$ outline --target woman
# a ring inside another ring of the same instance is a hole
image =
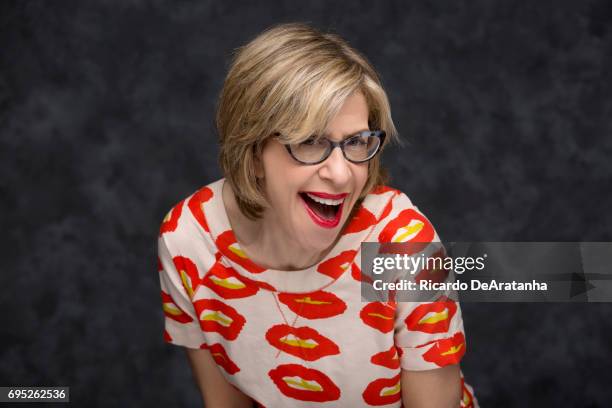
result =
[[[386,186],[378,152],[397,135],[390,114],[388,100],[377,75],[367,60],[335,34],[324,34],[304,24],[284,24],[267,30],[237,52],[224,84],[217,111],[217,127],[220,138],[220,161],[225,178],[207,185],[173,207],[161,225],[159,241],[160,276],[166,328],[165,341],[185,347],[206,407],[259,406],[273,407],[325,405],[343,407],[371,406],[444,407],[473,405],[471,390],[463,381],[458,364],[465,350],[461,312],[456,303],[447,300],[443,321],[424,329],[407,323],[415,313],[425,314],[430,304],[361,301],[360,242],[409,241],[423,236],[420,231],[430,231],[429,240],[438,239],[431,225],[404,194]]]

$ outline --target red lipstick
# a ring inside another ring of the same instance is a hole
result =
[[[309,205],[302,196],[301,194],[298,194],[305,208],[307,213],[314,222],[321,227],[330,229],[336,227],[339,223],[342,216],[344,201],[340,204],[338,210],[335,215],[333,219],[324,218],[311,209]],[[309,192],[307,193],[316,196],[327,199],[342,199],[348,195],[347,193],[337,194],[334,195],[332,194],[316,192]]]
[[[311,194],[312,195],[323,198],[330,199],[342,199],[348,195],[348,193],[333,194],[322,192],[318,192],[304,191],[303,193]]]

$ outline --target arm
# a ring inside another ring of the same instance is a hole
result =
[[[460,406],[461,394],[460,370],[458,363],[440,368],[422,371],[415,371],[401,370],[401,379],[402,401],[405,408],[455,408]]]
[[[253,401],[248,397],[228,382],[223,376],[208,350],[204,349],[197,349],[185,348],[187,357],[193,372],[195,381],[200,391],[204,404],[206,408],[226,407],[229,408],[249,408],[253,407]]]
[[[188,235],[184,236],[179,224],[174,231],[163,232],[163,222],[158,240],[158,264],[165,325],[164,340],[169,343],[184,347],[189,362],[197,385],[206,408],[240,408],[253,406],[253,401],[226,380],[208,349],[203,348],[208,342],[202,329],[192,299],[201,281],[201,277],[194,262],[185,254],[173,247],[172,243],[190,239]],[[177,208],[181,209],[182,202],[165,218],[170,218]],[[214,254],[209,254],[209,261],[214,262]],[[178,241],[174,241],[174,237],[178,235]]]

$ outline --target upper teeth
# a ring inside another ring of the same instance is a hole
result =
[[[322,204],[329,205],[337,205],[341,204],[344,200],[344,198],[338,199],[331,199],[323,198],[307,193],[305,194],[314,201],[315,201]]]

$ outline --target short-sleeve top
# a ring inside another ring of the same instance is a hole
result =
[[[231,228],[222,197],[223,178],[198,190],[174,206],[161,223],[158,241],[158,265],[165,322],[164,338],[166,342],[191,348],[208,349],[225,379],[263,407],[357,407],[364,406],[401,407],[400,370],[427,370],[458,363],[466,351],[462,314],[458,303],[449,299],[443,303],[389,302],[364,302],[361,295],[360,251],[362,242],[436,241],[438,237],[430,222],[412,203],[406,195],[390,187],[380,187],[365,197],[334,247],[318,264],[303,270],[285,271],[262,268],[247,257],[241,249]],[[474,401],[472,389],[464,383],[462,375],[463,395],[462,406],[472,406]]]

